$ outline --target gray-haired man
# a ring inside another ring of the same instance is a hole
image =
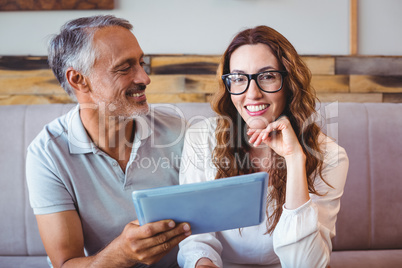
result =
[[[191,233],[189,225],[185,223],[177,224],[170,219],[141,226],[135,220],[135,214],[131,199],[132,190],[178,184],[178,164],[174,160],[181,154],[182,144],[181,136],[184,125],[182,120],[156,111],[150,114],[144,90],[151,81],[143,68],[144,62],[143,53],[135,37],[131,32],[132,26],[128,21],[111,16],[95,16],[71,21],[62,27],[60,34],[54,36],[49,47],[49,63],[57,79],[70,96],[76,99],[78,104],[75,109],[47,125],[29,147],[27,157],[27,176],[31,205],[36,216],[41,237],[53,267],[128,267],[154,264],[154,267],[176,267],[177,244]],[[150,167],[149,163],[160,163],[161,159],[170,159],[169,168]],[[148,166],[141,165],[144,158]]]

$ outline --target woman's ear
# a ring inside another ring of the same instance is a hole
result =
[[[79,72],[71,67],[67,69],[66,73],[66,77],[68,82],[74,89],[83,93],[85,93],[89,91],[89,87],[87,82],[87,78]]]

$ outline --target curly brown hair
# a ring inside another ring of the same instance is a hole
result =
[[[314,188],[314,179],[318,174],[322,179],[323,153],[320,149],[319,142],[320,128],[314,121],[316,98],[315,91],[311,85],[311,72],[288,40],[276,30],[266,26],[260,26],[245,30],[236,35],[223,55],[217,73],[219,77],[230,72],[230,59],[233,52],[242,45],[266,44],[277,58],[281,68],[289,72],[284,81],[284,88],[287,92],[286,108],[283,113],[288,117],[306,156],[306,171],[309,193],[320,195]],[[237,111],[223,82],[220,78],[219,88],[211,100],[211,106],[218,115],[217,126],[215,133],[217,144],[213,152],[213,160],[217,170],[216,179],[256,172],[250,163],[244,163],[251,160],[248,157],[251,148],[247,140],[246,131],[247,127],[245,122]],[[268,219],[267,228],[267,233],[272,233],[280,218],[286,194],[286,164],[284,158],[273,152],[268,170],[272,190],[267,197],[267,207],[266,211]],[[273,209],[272,213],[267,213],[270,205]],[[239,159],[243,163],[239,165]]]

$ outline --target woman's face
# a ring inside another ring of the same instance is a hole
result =
[[[268,124],[272,122],[280,116],[284,110],[286,105],[286,89],[284,88],[277,92],[273,93],[268,93],[261,91],[257,85],[255,80],[251,80],[248,90],[240,95],[231,95],[231,99],[237,110],[249,127],[250,128],[262,129],[267,127]],[[280,70],[278,61],[275,56],[267,45],[259,43],[254,45],[244,45],[236,49],[232,54],[230,60],[230,73],[238,73],[253,74],[265,71],[269,71]]]

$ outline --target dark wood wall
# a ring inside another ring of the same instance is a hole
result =
[[[394,56],[381,57],[361,56],[302,56],[313,73],[313,85],[320,100],[324,102],[338,101],[343,102],[402,102],[402,57]],[[150,76],[152,81],[147,90],[147,97],[150,103],[208,102],[210,97],[215,91],[217,87],[216,71],[221,56],[169,55],[150,55],[146,57],[147,64],[146,69]],[[21,57],[5,56],[0,58],[0,105],[21,104],[67,103],[72,101],[59,85],[52,72],[48,67],[46,57]]]

